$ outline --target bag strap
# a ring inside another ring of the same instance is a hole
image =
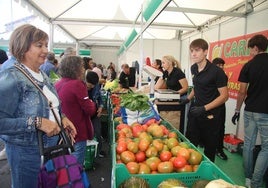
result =
[[[62,125],[60,120],[58,118],[53,108],[52,103],[47,97],[44,93],[43,91],[35,81],[19,66],[16,64],[13,65],[24,74],[40,92],[46,99],[48,103],[50,110],[51,110],[56,121],[56,122],[60,128],[60,132],[59,134],[60,136],[67,145],[70,146],[70,149],[73,150],[73,146],[72,145],[69,137],[67,136],[65,131]],[[41,131],[37,129],[38,133],[38,137],[40,153],[42,155],[44,155],[44,151],[43,140],[42,133]]]

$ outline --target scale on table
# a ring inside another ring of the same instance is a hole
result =
[[[150,94],[154,94],[154,98],[159,100],[160,101],[178,101],[180,99],[180,95],[177,91],[169,89],[160,89],[154,90],[155,81],[151,77],[150,90]],[[146,65],[144,67],[144,71],[150,75],[150,76],[154,78],[157,77],[162,77],[163,75],[164,74],[160,71],[150,66]]]
[[[160,71],[148,65],[144,65],[143,71],[144,70],[148,75],[149,73],[151,81],[150,84],[150,94],[152,94],[153,96],[154,92],[155,80],[153,80],[157,77],[162,77],[163,75],[164,74]]]
[[[173,90],[169,89],[157,89],[156,91],[155,89],[154,97],[160,101],[178,101],[180,98],[180,93],[179,95],[178,91]]]

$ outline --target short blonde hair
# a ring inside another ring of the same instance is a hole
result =
[[[164,56],[161,58],[164,59],[171,63],[173,67],[176,67],[180,69],[181,68],[180,63],[179,61],[174,58],[174,56],[168,55]]]

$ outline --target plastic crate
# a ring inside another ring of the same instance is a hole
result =
[[[240,139],[235,137],[235,136],[230,134],[226,134],[224,137],[224,143],[223,143],[225,148],[230,152],[233,153],[238,151],[238,148],[239,144],[243,143],[243,140]]]
[[[155,174],[136,174],[134,175],[129,173],[125,165],[121,164],[116,164],[113,169],[112,175],[112,179],[111,183],[113,188],[117,188],[121,183],[132,176],[136,176],[140,177],[144,179],[149,183],[150,187],[155,188],[163,181],[172,178],[177,179],[182,181],[186,186],[191,187],[195,181],[205,179],[205,180],[209,180],[222,179],[232,184],[234,184],[234,182],[223,172],[214,164],[208,161],[203,161],[196,172],[181,173],[177,173]]]
[[[93,139],[94,140],[87,140],[86,148],[85,159],[84,164],[85,170],[89,170],[94,168],[93,167],[94,160],[97,154],[98,143],[97,141]]]
[[[116,142],[116,127],[118,124],[113,122],[113,127],[112,131],[113,143],[111,148],[112,160],[112,166],[113,166],[111,179],[112,181],[112,187],[116,188],[125,180],[132,176],[138,176],[143,178],[148,181],[148,182],[152,188],[156,187],[163,181],[170,178],[174,178],[179,179],[184,182],[187,186],[191,187],[193,183],[197,180],[205,179],[210,180],[218,179],[220,178],[224,180],[233,184],[233,181],[213,163],[202,153],[203,158],[201,164],[196,172],[184,173],[178,173],[154,174],[139,174],[135,175],[129,174],[128,170],[124,164],[116,164],[116,145],[115,140]],[[187,138],[168,122],[163,120],[159,123],[167,127],[168,130],[176,132],[180,141],[186,142],[190,147],[200,152],[199,149],[194,146]]]

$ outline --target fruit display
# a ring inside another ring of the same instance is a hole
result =
[[[189,143],[183,141],[182,142],[175,130],[170,130],[164,125],[161,122],[151,118],[147,123],[142,125],[138,123],[135,123],[131,125],[125,124],[121,122],[116,126],[116,148],[115,146],[116,154],[116,163],[124,163],[130,174],[144,174],[167,173],[171,173],[192,172],[196,171],[203,158],[202,154],[197,150],[192,148]]]
[[[110,90],[112,92],[117,88],[119,87],[119,80],[118,79],[114,79],[113,81],[108,80],[108,82],[107,80],[104,86],[105,91],[106,90]]]
[[[180,180],[171,178],[172,179],[168,179],[163,181],[159,184],[157,188],[172,188],[177,187],[182,188],[186,188],[187,186],[182,182]]]
[[[111,136],[111,143],[112,163],[113,167],[112,172],[112,187],[117,188],[121,186],[123,182],[133,177],[137,177],[146,181],[150,187],[156,188],[166,184],[160,184],[164,181],[172,179],[178,181],[182,184],[175,187],[204,187],[206,182],[221,178],[230,183],[233,184],[232,180],[204,155],[183,135],[174,127],[169,123],[162,119],[151,118],[142,123],[137,122],[129,123],[124,123],[125,121],[120,109],[123,99],[121,96],[125,94],[119,94],[111,93],[110,101],[113,107],[111,116],[113,120],[110,128]],[[206,181],[198,182],[198,180],[208,180]],[[132,105],[130,99],[129,104]],[[133,186],[137,188],[141,186]]]
[[[150,188],[150,186],[143,178],[137,177],[133,177],[133,176],[129,178],[123,182],[119,185],[119,188]]]

